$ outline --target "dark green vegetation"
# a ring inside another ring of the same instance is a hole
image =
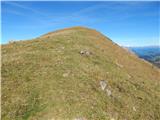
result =
[[[115,44],[111,40],[94,30],[81,27],[75,27],[50,33],[35,39],[26,41],[19,41],[4,45],[2,45],[2,82],[1,80],[2,88],[2,120],[76,120],[76,118],[83,118],[87,120],[160,120],[160,70],[149,63],[140,59],[133,54]],[[109,96],[101,89],[100,84],[101,79],[107,82],[107,87],[111,90],[111,95]],[[79,53],[84,50],[89,52],[89,55],[81,54]]]

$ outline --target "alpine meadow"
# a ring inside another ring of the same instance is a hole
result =
[[[130,52],[126,48],[122,48],[107,37],[95,30],[83,27],[73,27],[51,32],[31,40],[19,41],[14,41],[4,45],[2,45],[2,78],[1,82],[2,88],[2,119],[5,120],[160,120],[160,70],[150,63],[137,57],[136,55]]]

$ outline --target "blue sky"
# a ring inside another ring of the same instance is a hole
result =
[[[160,2],[100,2],[72,2],[56,2],[52,1],[48,2],[41,1],[19,2],[15,2],[12,1],[8,2],[2,2],[1,9],[2,7],[2,38],[1,42],[2,44],[6,43],[10,40],[24,40],[34,38],[49,32],[59,29],[75,26],[83,26],[95,29],[107,36],[120,45],[127,46],[140,46],[159,45],[160,36],[159,35],[159,30],[160,24],[159,26],[160,18],[159,19],[160,11]]]

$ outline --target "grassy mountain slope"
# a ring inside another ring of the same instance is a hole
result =
[[[1,80],[2,88],[2,119],[5,120],[159,120],[160,118],[160,70],[147,62],[140,59],[135,55],[120,47],[109,39],[98,32],[91,29],[80,27],[74,27],[49,33],[33,40],[21,41],[16,42],[4,45],[2,45],[2,82]],[[100,84],[101,79],[107,82],[107,87],[111,92],[110,96],[106,94],[106,92],[101,89]],[[80,54],[81,51],[88,51],[89,55]]]

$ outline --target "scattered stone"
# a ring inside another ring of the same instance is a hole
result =
[[[118,63],[117,61],[116,64],[116,65],[121,68],[123,68],[123,65]]]
[[[81,50],[80,53],[81,55],[85,55],[88,56],[92,54],[90,51],[85,50]]]
[[[81,50],[83,51],[80,51],[80,54],[85,54],[85,51]]]
[[[113,118],[109,119],[112,120],[116,120]]]
[[[134,107],[133,106],[133,111],[137,112],[136,111],[136,108]]]
[[[106,89],[107,95],[110,96],[111,96],[112,93],[111,92],[109,89]]]
[[[55,118],[50,118],[52,119],[47,119],[50,120],[55,120]]]
[[[101,80],[100,83],[101,89],[104,90],[106,88],[107,84],[105,80]]]
[[[63,77],[68,77],[69,75],[69,73],[65,73],[64,72]]]
[[[88,51],[86,51],[86,55],[90,55],[90,52]]]
[[[71,74],[71,70],[67,70],[64,74],[63,72],[63,77],[67,77]]]
[[[132,75],[127,74],[129,75],[127,75],[130,80],[131,76]]]
[[[88,120],[82,117],[79,117],[72,120]]]
[[[111,96],[112,93],[110,89],[109,91],[109,87],[108,89],[107,84],[105,80],[101,80],[100,83],[101,88],[104,92],[105,89],[106,94],[109,96]]]

